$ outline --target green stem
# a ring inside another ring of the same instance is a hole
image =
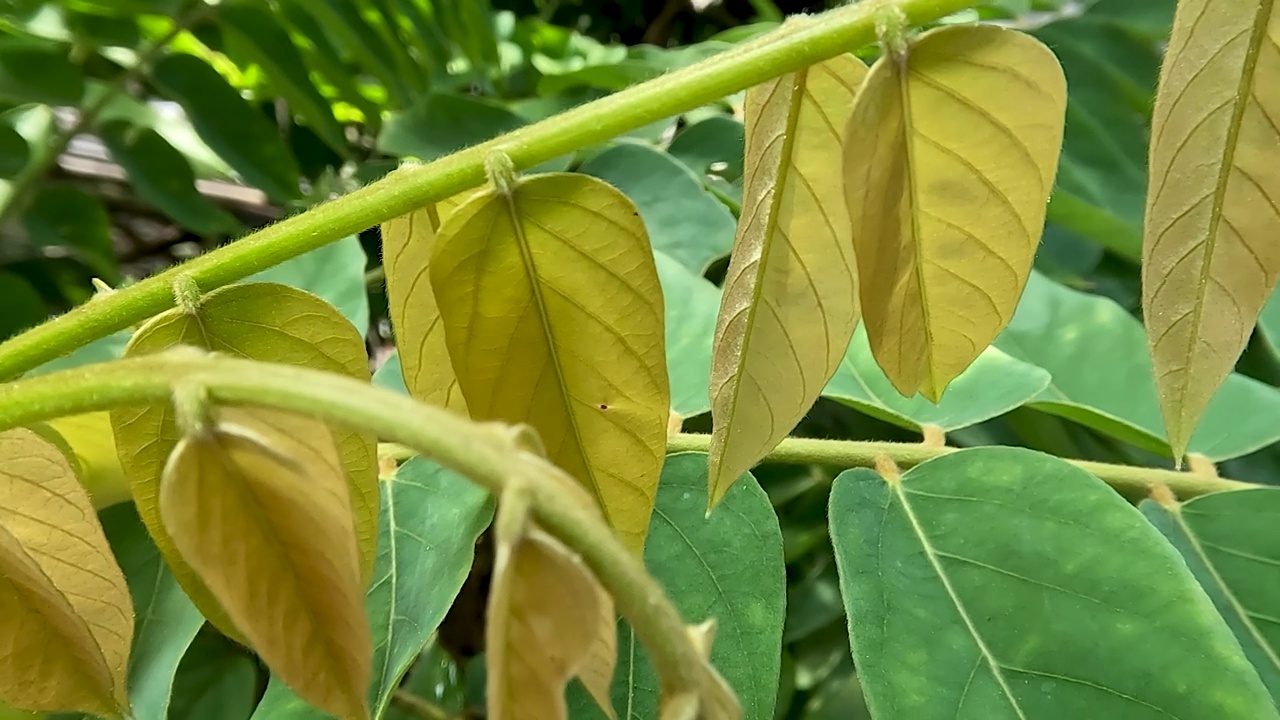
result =
[[[420,166],[405,167],[370,185],[256,232],[236,242],[77,308],[0,345],[0,380],[10,378],[104,336],[144,320],[172,306],[170,286],[177,271],[191,275],[205,292],[244,278],[296,256],[483,183],[485,158],[497,149],[506,153],[520,170],[609,139],[627,131],[700,107],[734,93],[875,41],[875,12],[886,3],[866,1],[816,16],[793,18],[775,31],[699,63],[640,84],[492,140]],[[974,6],[979,0],[895,0],[910,24],[919,25]]]
[[[874,467],[878,458],[887,457],[904,470],[937,457],[959,451],[958,448],[928,446],[920,444],[834,440],[802,438],[786,438],[762,462],[786,464],[817,464],[839,468]],[[1094,475],[1131,500],[1144,499],[1155,486],[1164,485],[1182,500],[1216,492],[1258,487],[1251,483],[1185,472],[1076,460],[1063,460]],[[668,452],[696,451],[707,452],[711,435],[695,434],[681,434],[668,439]]]
[[[161,354],[75,368],[0,385],[0,431],[55,418],[128,406],[171,402],[175,388],[202,387],[211,402],[224,405],[266,407],[315,417],[336,426],[354,428],[411,448],[480,485],[499,498],[511,482],[526,484],[532,491],[532,514],[540,526],[579,554],[613,596],[617,606],[649,650],[665,686],[674,691],[697,691],[704,663],[679,614],[640,561],[589,508],[569,497],[563,483],[573,483],[545,459],[521,450],[511,426],[498,423],[476,423],[452,413],[349,377],[310,369],[216,356],[190,348],[179,348]]]

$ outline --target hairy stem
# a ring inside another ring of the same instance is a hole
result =
[[[164,311],[172,306],[171,282],[178,272],[189,274],[205,292],[246,277],[291,258],[481,184],[485,176],[485,159],[496,150],[505,153],[520,170],[611,138],[628,131],[701,106],[781,75],[856,49],[875,41],[875,13],[888,3],[897,6],[908,23],[916,26],[974,6],[979,0],[868,0],[817,16],[792,18],[779,29],[704,61],[635,86],[484,143],[420,166],[407,166],[370,185],[253,233],[238,241],[90,303],[0,344],[0,380],[10,378],[102,337]]]
[[[178,348],[161,354],[95,364],[0,385],[0,431],[50,419],[132,405],[172,402],[175,388],[202,387],[210,402],[226,405],[265,407],[316,417],[334,426],[353,428],[408,447],[466,477],[501,499],[503,490],[514,482],[530,487],[532,515],[539,525],[581,556],[614,598],[619,611],[627,618],[650,653],[666,687],[674,691],[697,691],[703,661],[680,615],[637,557],[627,550],[603,521],[568,495],[563,483],[573,483],[548,461],[521,449],[511,426],[499,423],[478,423],[390,391],[344,376],[310,369],[210,355],[194,348]]]

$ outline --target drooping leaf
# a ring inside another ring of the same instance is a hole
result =
[[[390,319],[394,331],[403,380],[410,396],[431,404],[450,409],[466,415],[467,408],[451,364],[439,308],[431,284],[429,268],[441,219],[451,215],[463,198],[451,199],[385,222],[382,226],[382,255]]]
[[[364,344],[358,333],[335,309],[314,296],[280,284],[254,283],[226,286],[202,297],[197,313],[188,315],[178,308],[149,320],[131,340],[125,355],[131,357],[156,353],[182,343],[254,359],[326,370],[368,381],[369,373]],[[207,619],[230,637],[237,638],[239,633],[200,579],[178,553],[160,519],[157,498],[164,464],[180,438],[170,403],[112,409],[111,420],[121,464],[130,483],[139,512],[176,577]],[[379,507],[375,439],[350,429],[334,429],[350,488],[364,579],[371,577],[375,558]]]
[[[949,717],[987,720],[1084,717],[1161,718],[1178,717],[1280,717],[1232,634],[1182,560],[1138,511],[1097,478],[1056,458],[1020,448],[971,448],[934,459],[888,481],[866,469],[846,471],[835,480],[828,512],[854,657],[873,717],[879,720]]]
[[[1051,52],[1032,37],[991,25],[947,26],[922,34],[907,46],[905,60],[889,52],[876,62],[856,100],[848,125],[844,158],[845,190],[854,231],[864,318],[875,357],[901,395],[912,396],[917,391],[936,403],[949,383],[986,348],[1012,316],[1034,259],[1061,146],[1066,89],[1062,71]]]
[[[146,127],[130,126],[123,121],[112,121],[99,126],[99,134],[114,160],[124,168],[139,197],[154,205],[183,226],[197,234],[207,236],[223,236],[237,234],[241,224],[234,216],[215,205],[198,191],[195,185],[195,176],[187,160],[156,131]]]
[[[372,642],[364,609],[360,562],[348,486],[332,434],[318,421],[273,411],[226,408],[217,410],[211,427],[181,439],[165,467],[159,494],[160,517],[175,546],[270,669],[308,702],[344,720],[368,718],[366,695],[371,673]]]
[[[430,266],[430,279],[438,301],[452,363],[472,418],[527,423],[537,431],[555,464],[564,469],[594,494],[611,526],[634,551],[642,548],[665,447],[670,400],[664,353],[663,300],[653,258],[636,207],[614,188],[582,174],[548,174],[517,180],[507,196],[491,189],[477,193],[442,224]],[[519,362],[494,362],[501,357],[520,358]]]
[[[273,14],[257,4],[242,1],[220,5],[217,17],[223,28],[240,43],[240,48],[251,61],[263,67],[271,79],[273,85],[292,108],[321,139],[335,152],[345,156],[351,146],[347,140],[342,125],[336,120],[328,103],[310,80],[308,69],[289,35],[277,22]]]
[[[1244,349],[1260,311],[1280,276],[1280,247],[1274,240],[1280,229],[1280,163],[1274,162],[1280,131],[1280,9],[1270,0],[1239,0],[1228,8],[1204,0],[1179,2],[1161,71],[1152,122],[1142,265],[1143,309],[1161,408],[1174,456],[1180,461],[1200,417]]]
[[[17,428],[0,433],[0,590],[0,619],[4,644],[0,666],[0,700],[32,711],[81,711],[109,715],[128,710],[127,676],[134,619],[127,584],[89,501],[72,468],[59,449],[30,430]]]
[[[298,185],[299,171],[295,160],[278,133],[213,67],[195,56],[179,53],[166,55],[157,62],[151,75],[165,95],[182,105],[201,139],[250,184],[261,189],[274,199],[283,201],[297,199],[302,194]]]
[[[365,282],[367,257],[357,236],[350,236],[292,258],[248,278],[247,282],[278,283],[306,291],[319,297],[337,309],[363,336],[370,326],[369,300]]]
[[[1261,488],[1204,496],[1185,503],[1142,501],[1141,510],[1178,550],[1229,626],[1276,703],[1280,706],[1280,625],[1275,618],[1275,609],[1280,603],[1280,545],[1276,538],[1274,518],[1280,513],[1280,491],[1273,488]]]
[[[842,360],[859,319],[857,268],[839,166],[830,161],[841,152],[842,137],[837,112],[849,106],[868,70],[854,56],[846,54],[749,89],[745,100],[746,154],[743,212],[728,270],[716,329],[711,382],[713,429],[709,454],[710,505],[717,504],[730,485],[786,437],[812,406]]]
[[[138,720],[168,720],[176,672],[190,645],[205,621],[178,584],[147,532],[132,504],[125,503],[106,509],[100,516],[104,530],[127,581],[136,619],[128,685],[134,716]],[[179,714],[173,720],[187,720],[186,716]]]
[[[1033,272],[1013,320],[997,340],[995,346],[1017,359],[1042,367],[1051,373],[1051,383],[1030,405],[1036,409],[1065,417],[1154,452],[1167,452],[1149,356],[1143,350],[1146,344],[1141,323],[1111,300],[1063,287]],[[1238,373],[1229,377],[1210,404],[1192,439],[1190,450],[1217,461],[1241,456],[1280,440],[1280,391]]]
[[[582,164],[578,171],[600,178],[625,193],[639,209],[654,249],[662,251],[696,274],[701,276],[714,261],[728,254],[732,246],[736,224],[733,216],[724,205],[705,189],[699,177],[678,161],[661,151],[636,143],[620,143]]]
[[[947,394],[936,404],[918,395],[907,399],[900,395],[876,363],[864,327],[859,327],[837,371],[823,391],[824,396],[855,408],[864,413],[912,430],[919,430],[927,424],[949,431],[977,424],[1021,406],[1038,397],[1050,384],[1051,376],[1046,370],[1014,358],[994,346],[988,348],[949,385]]]
[[[645,567],[659,581],[684,619],[697,622],[715,618],[717,628],[710,661],[737,694],[745,720],[773,720],[778,683],[785,604],[785,577],[781,530],[768,498],[755,480],[744,478],[732,486],[715,513],[706,518],[707,456],[703,453],[683,453],[667,456],[645,553]],[[625,619],[618,622],[618,664],[611,692],[618,718],[656,718],[659,701],[659,680],[649,656]],[[601,717],[588,697],[570,692],[574,720]]]

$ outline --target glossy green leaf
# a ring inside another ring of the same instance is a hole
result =
[[[299,170],[295,160],[277,131],[262,114],[258,112],[211,66],[195,56],[184,54],[170,54],[157,61],[151,76],[164,94],[182,105],[199,136],[248,183],[261,189],[276,200],[293,200],[302,196],[298,184]]]
[[[845,54],[751,88],[746,94],[746,170],[743,211],[727,273],[715,336],[711,383],[713,427],[709,450],[710,501],[714,506],[731,484],[786,438],[811,408],[839,366],[859,321],[858,272],[839,166],[830,161],[841,153],[844,130],[829,118],[829,108],[849,107],[868,69],[854,56]]]
[[[357,235],[345,238],[292,258],[247,278],[247,282],[272,282],[290,286],[316,295],[335,308],[363,335],[370,326],[370,314],[368,294],[364,277],[368,260]]]
[[[1178,5],[1161,70],[1152,121],[1142,263],[1143,309],[1162,412],[1175,459],[1180,462],[1201,417],[1220,384],[1229,376],[1250,337],[1260,311],[1280,277],[1280,170],[1274,154],[1280,139],[1280,8],[1271,0],[1235,0],[1229,7],[1209,0],[1182,0]]]
[[[110,234],[111,221],[102,202],[91,194],[72,186],[51,185],[39,188],[22,217],[22,223],[32,244],[69,251],[90,266],[108,282],[114,282],[117,274],[115,253]]]
[[[45,46],[36,46],[12,44],[0,44],[0,99],[16,104],[30,102],[36,102],[51,105],[79,105],[85,89],[84,75],[71,59],[71,49],[70,45],[52,44]]]
[[[472,418],[527,423],[538,432],[553,461],[595,495],[609,523],[632,550],[642,549],[665,447],[671,397],[665,371],[663,299],[651,250],[635,206],[615,188],[581,173],[551,173],[518,179],[506,194],[488,188],[465,201],[441,225],[430,266],[430,280],[437,299],[452,364]],[[520,362],[494,363],[494,357],[520,357]],[[604,226],[609,232],[589,231]]]
[[[1177,553],[1135,508],[1094,476],[1052,457],[1020,448],[973,448],[936,458],[888,481],[867,469],[849,470],[835,480],[828,511],[854,657],[872,714],[878,720],[941,718],[997,720],[1100,718],[1278,718],[1280,714],[1228,628]]]
[[[672,410],[684,419],[710,411],[709,391],[713,338],[720,301],[720,290],[710,282],[660,251],[655,251],[655,259],[664,297],[667,368],[670,386]]]
[[[0,315],[0,338],[6,338],[39,324],[49,318],[50,311],[41,295],[21,275],[8,270],[0,269],[0,305],[5,309]]]
[[[174,694],[168,720],[247,720],[253,712],[260,682],[257,662],[246,649],[239,648],[207,628],[196,637],[184,658],[174,684]]]
[[[112,121],[99,126],[99,135],[115,162],[124,168],[139,197],[155,206],[186,228],[199,235],[217,237],[237,234],[241,228],[239,221],[200,193],[195,186],[195,175],[185,157],[153,129],[131,125],[123,121]]]
[[[1167,452],[1149,357],[1144,350],[1145,334],[1140,323],[1113,301],[1067,288],[1033,272],[1013,320],[994,344],[1001,350],[1017,359],[1045,368],[1052,377],[1049,387],[1031,402],[1034,408],[1068,418],[1154,452]],[[1209,406],[1191,442],[1190,450],[1217,461],[1238,457],[1280,440],[1280,391],[1236,373],[1228,378]]]
[[[141,327],[126,349],[126,357],[153,354],[181,343],[253,359],[320,369],[368,381],[370,377],[364,343],[358,332],[331,306],[305,292],[277,284],[253,283],[226,286],[202,297],[197,314],[187,315],[177,308],[157,316]],[[162,471],[180,436],[169,403],[113,409],[110,415],[118,452],[140,514],[182,586],[209,620],[232,638],[239,633],[191,567],[180,556],[160,519],[158,496]],[[350,488],[364,576],[366,581],[373,571],[379,510],[375,439],[350,429],[333,428]]]
[[[711,652],[711,664],[722,674],[740,700],[744,720],[772,720],[778,684],[785,601],[785,581],[781,531],[767,496],[749,473],[732,486],[711,517],[705,517],[708,481],[706,453],[679,453],[666,458],[644,558],[647,569],[660,582],[684,619],[694,624],[715,617],[718,626]],[[618,625],[618,662],[612,690],[615,711],[621,719],[657,717],[658,679],[647,653],[624,619]],[[602,714],[584,692],[570,694],[572,719],[601,718]]]
[[[602,179],[625,193],[639,209],[654,249],[662,251],[698,275],[703,274],[712,262],[728,254],[732,246],[737,223],[730,211],[705,189],[699,177],[681,163],[665,153],[637,143],[620,143],[582,164],[579,171]]]
[[[951,383],[945,396],[936,404],[918,395],[908,398],[902,397],[875,362],[864,328],[860,326],[834,376],[823,391],[823,395],[878,418],[915,431],[927,424],[949,431],[977,424],[1026,404],[1048,387],[1052,376],[1046,370],[1016,359],[995,347],[989,347],[962,373]]]
[[[170,716],[171,697],[180,663],[205,620],[177,583],[131,503],[124,503],[102,511],[100,518],[108,540],[127,580],[135,611],[136,621],[129,672],[129,693],[136,720],[164,720],[186,716],[180,713]]]
[[[1276,517],[1280,515],[1280,491],[1271,487],[1207,495],[1182,504],[1144,500],[1140,509],[1178,550],[1229,626],[1275,702],[1280,706],[1280,621],[1276,616],[1276,608],[1280,606],[1280,541],[1276,533]]]

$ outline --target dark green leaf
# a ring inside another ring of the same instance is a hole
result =
[[[0,99],[13,103],[37,102],[52,105],[79,105],[85,90],[84,77],[81,71],[70,59],[70,46],[63,45],[35,46],[19,46],[15,44],[0,44]]]
[[[195,56],[183,54],[171,54],[162,58],[153,69],[153,79],[165,94],[182,105],[200,137],[249,183],[259,188],[276,200],[292,200],[300,197],[297,164],[276,129],[242,97],[216,70]]]
[[[24,169],[30,158],[30,149],[25,138],[10,125],[6,123],[0,122],[0,178],[12,178]]]
[[[390,154],[430,161],[466,147],[480,143],[523,126],[524,120],[506,108],[483,99],[438,93],[430,93],[406,110],[392,115],[385,124],[378,140],[378,149]]]
[[[973,448],[933,459],[888,482],[869,469],[849,470],[834,480],[829,513],[853,653],[872,714],[878,720],[937,718],[996,720],[1107,718],[1166,720],[1170,718],[1278,718],[1275,706],[1226,625],[1177,553],[1138,511],[1097,478],[1056,458],[1020,448]]]
[[[205,630],[198,635],[183,658],[174,685],[169,720],[249,720],[258,698],[259,676],[258,666],[251,654],[215,632],[211,626],[206,626]]]
[[[652,45],[640,45],[628,49],[626,58],[620,61],[591,65],[552,75],[542,68],[544,76],[538,87],[539,94],[553,94],[575,86],[585,85],[610,90],[619,90],[695,63],[719,53],[731,47],[728,43],[710,41],[687,46],[669,49]]]
[[[415,76],[409,73],[410,68],[401,66],[404,58],[397,57],[398,48],[388,43],[360,12],[360,8],[349,0],[303,0],[298,4],[322,25],[328,35],[347,52],[354,56],[367,71],[377,76],[381,81],[392,99],[401,106],[407,105],[414,94],[407,78]]]
[[[114,249],[110,234],[110,219],[104,206],[97,198],[72,186],[49,185],[41,187],[22,216],[22,223],[32,243],[36,246],[70,252],[92,267],[108,282],[115,282],[117,273]]]

